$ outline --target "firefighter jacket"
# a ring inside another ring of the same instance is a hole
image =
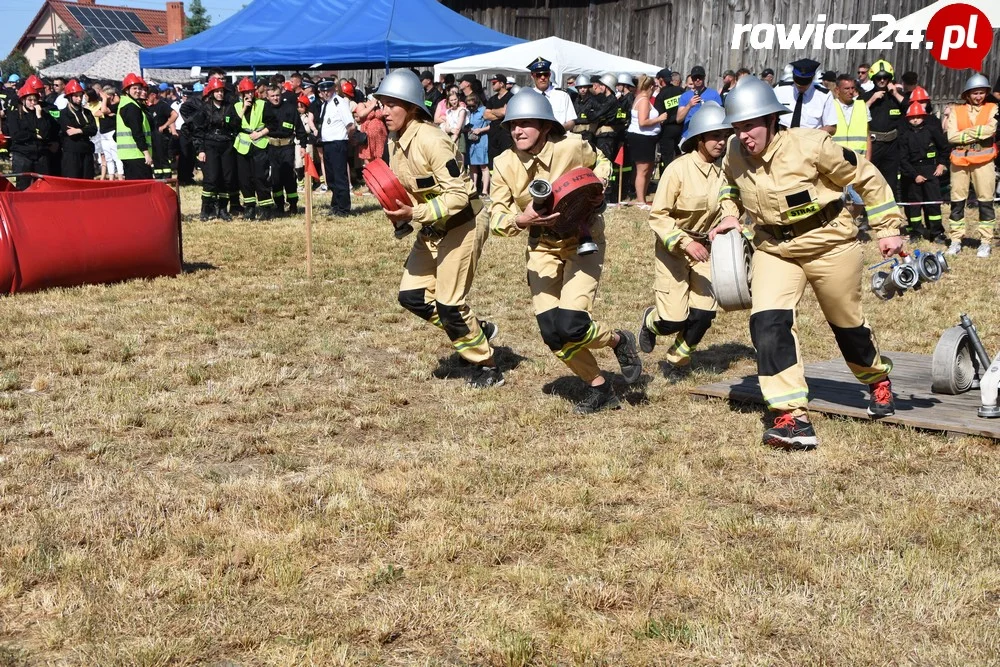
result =
[[[650,227],[668,251],[682,250],[693,240],[706,241],[709,230],[721,221],[722,212],[719,194],[724,181],[720,162],[706,162],[696,151],[684,155],[671,162],[664,171],[655,194],[649,220]]]
[[[48,113],[42,112],[40,119],[34,111],[28,112],[23,110],[20,106],[6,113],[10,140],[9,149],[11,153],[18,153],[31,159],[35,159],[48,152],[48,146],[53,129],[54,121]]]
[[[938,165],[947,166],[950,146],[941,129],[926,122],[918,126],[908,124],[899,137],[900,151],[900,171],[903,177],[912,180],[918,175],[930,178]]]
[[[268,130],[268,137],[274,139],[281,139],[296,138],[303,147],[306,143],[306,133],[295,103],[282,102],[277,105],[269,103],[264,107],[263,116],[263,121]]]
[[[219,107],[212,100],[203,104],[191,122],[192,126],[192,139],[196,153],[204,152],[206,148],[221,149],[223,144],[232,144],[234,135],[231,125],[231,118],[235,112],[232,105],[223,104]]]
[[[524,211],[533,200],[528,188],[531,181],[538,178],[553,181],[572,169],[583,167],[591,168],[597,177],[607,182],[611,174],[611,162],[600,152],[595,150],[577,134],[568,134],[558,137],[550,137],[537,155],[513,148],[501,154],[494,160],[494,174],[490,192],[491,200],[490,221],[491,233],[498,236],[514,236],[524,231],[513,222],[519,213]]]
[[[98,133],[98,125],[91,111],[85,107],[74,108],[74,104],[68,104],[60,113],[59,123],[61,130],[61,142],[63,151],[70,153],[94,153],[94,145],[90,139]],[[81,134],[68,135],[65,130],[72,128],[83,130]]]
[[[843,210],[827,221],[790,239],[780,239],[766,227],[794,226],[791,231],[817,222],[817,217],[843,206],[844,187],[851,185],[863,199],[870,226],[877,231],[877,238],[896,236],[905,222],[889,185],[870,161],[836,144],[827,132],[815,129],[795,128],[778,131],[762,154],[756,156],[750,155],[735,136],[730,139],[722,167],[726,182],[719,193],[724,216],[740,217],[740,202],[754,224],[754,245],[760,250],[784,257],[816,256],[836,246],[856,240],[857,229],[849,213]]]
[[[463,176],[458,161],[457,146],[439,127],[428,121],[412,120],[396,138],[391,138],[389,143],[390,167],[412,199],[413,211],[411,221],[426,227],[433,227],[440,231],[446,230],[448,220],[470,207],[471,200],[475,199],[479,208],[473,212],[478,213],[481,209],[475,191],[475,186],[469,178]]]

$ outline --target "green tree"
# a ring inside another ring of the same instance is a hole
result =
[[[5,80],[11,74],[16,74],[20,76],[22,80],[35,73],[35,69],[31,65],[22,51],[15,50],[10,53],[6,59],[0,61],[0,70]]]
[[[59,33],[53,55],[45,58],[39,65],[40,69],[52,66],[94,51],[101,47],[89,33],[84,32],[83,38],[77,38],[75,34],[68,31],[63,31]]]
[[[190,4],[190,13],[186,16],[185,37],[189,37],[195,35],[204,31],[211,27],[211,18],[200,0],[192,0]]]

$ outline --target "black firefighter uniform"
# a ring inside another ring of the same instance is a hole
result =
[[[695,240],[708,247],[708,232],[721,221],[720,190],[724,181],[719,162],[707,162],[695,151],[672,161],[665,170],[654,197],[649,224],[656,236],[655,258],[655,307],[642,322],[649,331],[659,336],[673,335],[674,339],[667,353],[667,360],[674,365],[688,365],[692,351],[708,331],[716,314],[716,303],[711,284],[711,263],[695,261],[685,253],[685,248]]]
[[[997,154],[994,138],[998,128],[996,104],[988,102],[979,107],[974,107],[969,104],[956,105],[944,124],[945,135],[952,146],[951,157],[951,209],[949,219],[950,237],[951,241],[961,241],[966,229],[965,208],[971,182],[974,187],[979,204],[979,236],[984,243],[991,243],[995,232],[995,212],[992,199],[996,183],[994,160]]]
[[[578,377],[589,383],[598,377],[600,370],[590,350],[610,346],[614,336],[613,330],[592,320],[591,312],[605,258],[604,218],[596,213],[590,225],[591,235],[599,250],[583,257],[577,254],[578,239],[576,235],[560,237],[550,229],[534,226],[529,236],[527,255],[527,277],[537,322],[544,342]],[[573,169],[580,167],[592,168],[597,177],[606,182],[611,174],[611,162],[600,152],[595,150],[577,134],[569,134],[550,138],[536,156],[512,147],[495,159],[491,191],[490,226],[493,234],[506,237],[518,235],[523,230],[513,221],[533,201],[528,189],[531,180],[538,179],[553,180]]]
[[[400,304],[406,309],[445,331],[457,352],[470,363],[481,364],[493,358],[493,351],[467,300],[483,245],[488,237],[488,221],[472,181],[461,174],[455,145],[443,131],[432,123],[414,120],[409,123],[399,137],[390,140],[390,167],[414,201],[411,221],[421,226],[405,264],[398,297]]]
[[[875,337],[861,309],[863,263],[862,250],[856,239],[857,229],[842,200],[844,187],[851,184],[864,201],[869,223],[879,239],[897,235],[905,222],[886,180],[869,160],[837,145],[829,134],[821,130],[797,129],[779,131],[761,156],[750,156],[735,137],[730,140],[722,171],[727,181],[720,194],[723,216],[740,216],[739,201],[754,223],[752,271],[751,336],[756,352],[761,393],[770,409],[800,416],[806,412],[808,393],[798,342],[796,310],[807,283],[811,286],[850,370],[861,383],[872,384],[887,377],[892,367],[891,360],[881,357]]]

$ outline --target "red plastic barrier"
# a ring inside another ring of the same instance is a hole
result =
[[[0,292],[18,292],[179,274],[181,268],[177,225],[178,205],[175,192],[169,185],[155,181],[113,182],[44,177],[22,192],[0,191]]]

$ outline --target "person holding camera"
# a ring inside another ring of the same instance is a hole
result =
[[[805,128],[783,129],[777,117],[790,111],[778,101],[773,89],[758,79],[747,79],[727,95],[725,120],[735,129],[721,167],[726,181],[720,192],[723,221],[709,233],[710,240],[731,229],[740,229],[741,204],[754,225],[753,230],[751,338],[756,351],[760,388],[767,407],[778,415],[772,427],[762,437],[766,445],[788,449],[809,450],[817,447],[817,437],[807,415],[808,390],[798,344],[797,309],[807,283],[813,290],[851,372],[871,390],[867,414],[877,418],[894,414],[894,400],[889,377],[892,361],[881,356],[873,331],[863,315],[861,305],[864,259],[854,220],[844,204],[843,188],[851,183],[865,203],[869,224],[877,233],[879,248],[884,258],[899,253],[904,246],[899,230],[905,223],[888,183],[867,159],[837,144],[826,131]]]
[[[397,201],[398,208],[386,211],[387,216],[398,227],[406,223],[416,223],[420,228],[405,264],[398,295],[402,307],[444,331],[458,354],[476,370],[467,382],[474,388],[499,387],[505,380],[495,361],[491,342],[499,331],[494,323],[478,320],[467,300],[483,245],[488,235],[488,220],[471,180],[460,171],[455,143],[432,121],[432,110],[424,104],[424,89],[415,73],[402,68],[387,75],[374,95],[382,103],[388,130],[394,134],[389,145],[389,166],[409,195],[408,201]]]
[[[600,152],[595,150],[577,134],[568,134],[545,97],[529,90],[524,90],[514,95],[507,105],[504,123],[510,127],[514,147],[496,158],[491,189],[490,225],[494,236],[513,237],[528,229],[527,274],[533,308],[543,341],[564,364],[587,385],[587,393],[574,409],[575,413],[586,414],[620,407],[621,403],[610,382],[603,375],[591,350],[611,347],[627,383],[634,383],[641,376],[642,364],[637,352],[634,334],[628,331],[612,329],[593,320],[591,313],[605,259],[604,217],[596,211],[587,222],[597,251],[586,255],[578,255],[578,233],[558,233],[552,228],[562,214],[537,212],[529,187],[534,179],[543,179],[550,182],[578,167],[590,168],[606,187],[611,171],[611,162]]]

